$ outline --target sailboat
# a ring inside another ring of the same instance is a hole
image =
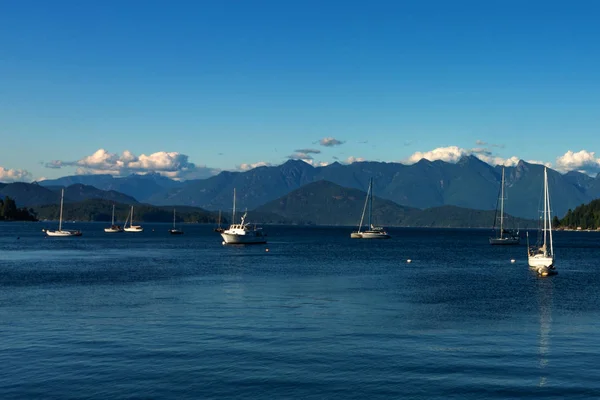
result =
[[[218,226],[212,230],[216,231],[214,232],[218,232],[220,233],[224,232],[224,228],[221,227],[221,210],[219,210],[218,222]]]
[[[555,258],[553,247],[552,229],[551,222],[551,214],[548,184],[547,169],[545,166],[544,171],[544,195],[543,218],[543,226],[538,234],[538,242],[535,246],[529,247],[529,237],[527,232],[528,263],[530,268],[535,269],[539,275],[544,276],[553,275],[557,273],[554,266]]]
[[[239,224],[235,224],[236,204],[236,192],[234,188],[233,199],[233,209],[232,222],[229,229],[220,232],[223,239],[223,244],[262,244],[267,243],[266,237],[261,228],[257,228],[256,225],[252,226],[244,221],[248,212],[244,213]]]
[[[490,237],[488,242],[492,245],[518,245],[520,241],[519,232],[511,230],[506,230],[504,227],[504,221],[505,217],[504,208],[504,201],[505,197],[504,193],[505,183],[505,171],[503,167],[502,172],[502,177],[499,200],[500,204],[500,211],[499,215],[500,227],[496,237]],[[495,218],[494,223],[493,229],[496,230],[496,225],[498,218]],[[498,208],[496,208],[496,217],[498,213]]]
[[[372,223],[372,216],[373,194],[372,185],[373,187],[373,179],[371,178],[370,180],[366,198],[365,203],[357,231],[351,233],[351,238],[358,239],[389,239],[390,235],[381,227],[374,226]],[[363,231],[362,230],[365,213],[368,207],[368,229]]]
[[[63,230],[62,227],[63,210],[64,196],[64,189],[62,189],[61,192],[60,213],[59,216],[59,225],[58,230],[51,230],[43,229],[47,236],[56,237],[61,237],[82,236],[82,232],[79,230]]]
[[[107,228],[104,228],[104,232],[111,233],[123,232],[123,228],[121,226],[117,225],[115,225],[114,215],[115,211],[115,206],[113,203],[112,212],[112,219],[111,226]]]
[[[184,230],[178,229],[176,227],[176,223],[175,225],[176,220],[175,213],[175,208],[173,211],[173,228],[168,230],[170,232],[168,233],[176,235],[185,233],[182,231]]]
[[[127,219],[125,223],[124,231],[127,232],[141,232],[143,231],[143,227],[139,225],[133,225],[133,222],[134,208],[132,204],[130,212]],[[127,226],[127,222],[129,222],[129,227]]]

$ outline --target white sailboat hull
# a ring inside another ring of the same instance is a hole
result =
[[[126,232],[143,232],[143,227],[141,226],[128,226],[130,227],[125,227],[124,230]]]
[[[352,232],[351,234],[351,238],[356,239],[361,239],[363,237],[361,232]]]
[[[363,231],[365,232],[361,232],[362,238],[363,239],[389,239],[390,237],[391,236],[384,231]]]
[[[528,263],[531,268],[548,267],[550,267],[554,265],[554,258],[550,256],[546,256],[542,254],[535,254],[537,255],[532,255],[528,256]]]
[[[46,230],[45,232],[47,236],[54,237],[67,237],[78,236],[82,236],[82,232],[77,230]]]

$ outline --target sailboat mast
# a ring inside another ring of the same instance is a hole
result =
[[[232,224],[236,223],[235,222],[236,204],[236,190],[234,187],[233,200],[233,209],[232,220]]]
[[[371,177],[369,187],[369,208],[368,223],[369,221],[368,229],[371,229],[372,223],[372,192],[373,194],[372,185],[373,180]]]
[[[114,225],[114,216],[115,206],[113,203],[112,212],[112,224],[110,225]]]
[[[362,228],[363,223],[365,214],[369,200],[369,197],[370,187],[369,187],[363,208],[360,221],[358,228],[358,232],[360,233]]]
[[[175,230],[175,210],[174,208],[173,215],[173,227]]]
[[[64,187],[61,191],[61,201],[60,205],[59,224],[59,231],[62,231],[62,223],[63,211],[64,193]]]
[[[551,217],[551,213],[548,183],[547,173],[547,169],[545,167],[545,194],[547,205],[547,211],[548,229],[550,245],[550,254],[553,258],[553,249],[552,232]]]
[[[504,202],[504,193],[505,177],[505,173],[504,166],[502,170],[501,197],[501,201],[500,222],[500,238],[503,238],[503,232]]]
[[[545,166],[544,173],[544,213],[543,242],[543,246],[545,255],[547,255],[546,243],[547,239],[547,223],[548,225],[547,217],[548,213],[547,194],[547,169]]]

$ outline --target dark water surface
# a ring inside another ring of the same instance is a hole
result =
[[[157,399],[240,398],[364,399],[387,398],[592,398],[600,395],[600,233],[562,232],[555,233],[558,276],[538,278],[527,269],[525,246],[489,246],[485,230],[390,229],[391,241],[350,240],[350,228],[266,227],[270,242],[267,246],[225,247],[211,226],[184,225],[184,236],[168,236],[169,224],[146,224],[144,233],[104,234],[102,224],[71,224],[84,230],[83,238],[44,238],[40,223],[0,223],[0,398],[150,398]]]

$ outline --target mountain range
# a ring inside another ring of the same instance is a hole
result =
[[[59,204],[61,195],[62,186],[49,186],[45,187],[35,183],[33,184],[21,182],[6,184],[0,184],[0,198],[9,197],[16,201],[19,207],[29,207],[53,204]],[[127,204],[134,204],[138,203],[135,198],[113,190],[104,190],[88,185],[78,183],[66,187],[64,197],[65,203],[71,203],[91,199],[100,199],[109,200],[113,202]]]
[[[156,205],[182,205],[198,207],[208,210],[227,210],[232,208],[233,189],[236,188],[238,209],[255,209],[280,198],[309,183],[325,180],[347,188],[366,191],[370,177],[374,177],[374,195],[402,206],[423,209],[445,206],[453,206],[478,210],[491,210],[496,208],[503,167],[490,165],[473,156],[466,156],[456,163],[423,160],[411,165],[380,162],[357,162],[347,165],[336,163],[321,167],[315,167],[299,160],[290,160],[278,166],[265,166],[242,172],[224,171],[215,176],[205,179],[180,182],[155,174],[114,177],[107,175],[79,175],[38,182],[40,186],[49,188],[77,183],[92,186],[104,190],[114,190],[125,194],[140,202]],[[524,218],[537,218],[542,191],[543,166],[520,161],[516,166],[506,168],[505,208],[507,213]],[[549,168],[549,186],[554,214],[562,217],[568,210],[600,197],[600,175],[595,178],[575,171],[562,174]]]

